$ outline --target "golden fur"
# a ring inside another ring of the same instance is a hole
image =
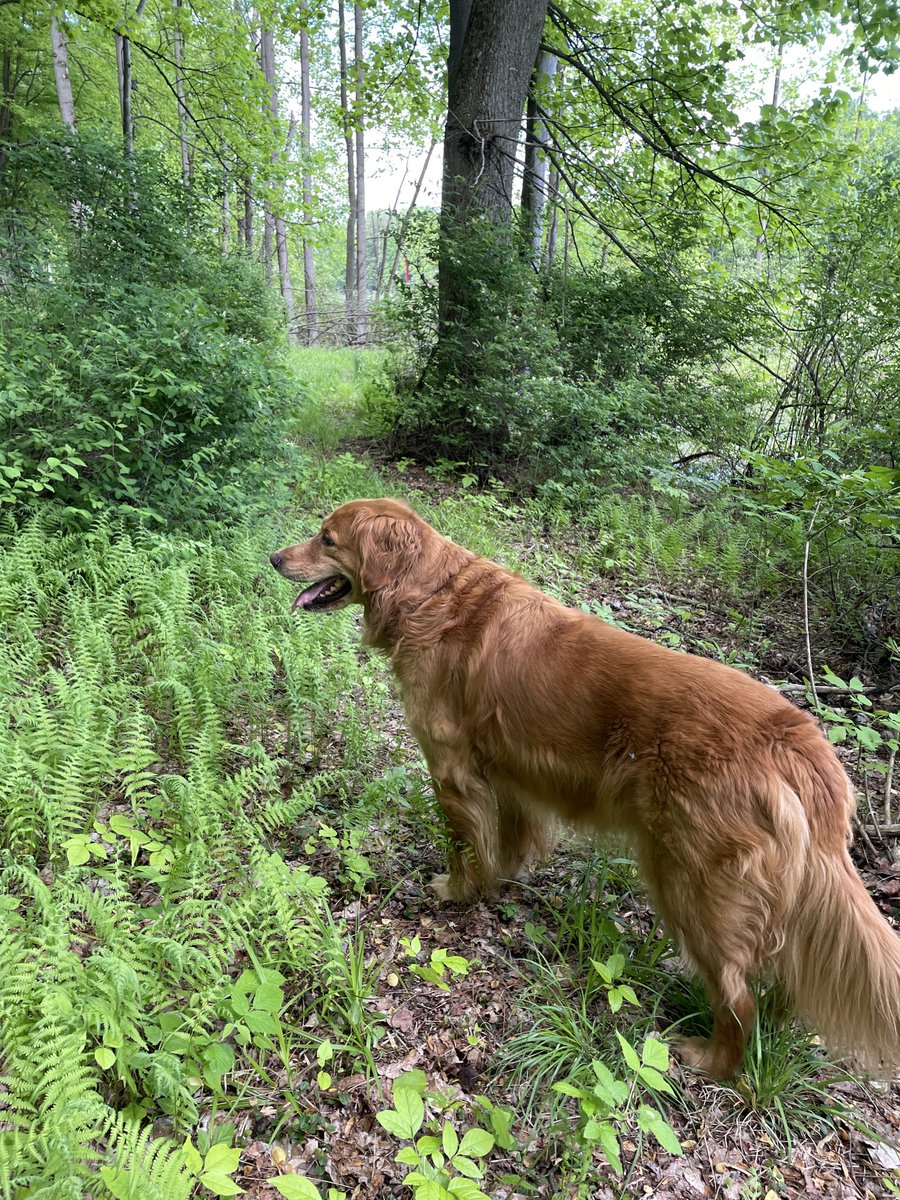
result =
[[[366,641],[389,656],[412,729],[422,748],[455,843],[448,874],[431,881],[441,898],[464,901],[489,890],[543,850],[554,817],[628,836],[660,916],[706,984],[714,1015],[712,1038],[682,1043],[684,1059],[714,1077],[729,1077],[739,1068],[755,1011],[749,983],[763,970],[780,978],[793,1004],[839,1051],[884,1074],[900,1068],[900,940],[870,899],[848,855],[853,795],[840,763],[812,719],[773,690],[725,665],[667,649],[564,606],[516,575],[442,537],[404,504],[391,500],[360,500],[339,507],[310,541],[272,554],[272,562],[285,577],[316,585],[301,593],[295,608],[364,606]]]

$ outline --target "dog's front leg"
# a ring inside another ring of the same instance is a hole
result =
[[[486,780],[461,763],[449,763],[445,760],[432,766],[432,777],[437,798],[448,823],[453,844],[450,853],[449,874],[435,875],[428,886],[441,898],[445,900],[467,901],[492,890],[498,878],[498,841],[496,803],[492,790]]]

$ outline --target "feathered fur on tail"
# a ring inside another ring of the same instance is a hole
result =
[[[831,1049],[845,1055],[873,1074],[891,1077],[900,1076],[900,938],[881,914],[855,869],[843,841],[837,845],[833,830],[816,829],[816,805],[809,810],[812,838],[807,853],[806,867],[785,924],[783,944],[777,958],[777,967],[798,1012],[815,1026]],[[846,779],[835,771],[816,778],[813,790],[847,788]]]

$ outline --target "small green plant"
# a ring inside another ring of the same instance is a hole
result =
[[[587,1153],[595,1144],[599,1146],[616,1173],[623,1174],[620,1140],[622,1128],[635,1121],[642,1132],[651,1134],[670,1154],[681,1155],[683,1150],[675,1132],[658,1107],[639,1098],[644,1093],[655,1099],[662,1095],[672,1097],[675,1093],[663,1074],[669,1067],[669,1054],[667,1044],[654,1038],[646,1038],[639,1053],[618,1030],[616,1034],[627,1067],[632,1072],[628,1079],[614,1074],[606,1064],[598,1060],[592,1060],[591,1068],[594,1078],[586,1082],[559,1081],[553,1085],[556,1092],[578,1099],[582,1119],[580,1135]]]
[[[600,985],[606,993],[611,1012],[617,1013],[625,1002],[639,1008],[639,1001],[632,987],[623,980],[626,960],[624,955],[618,953],[610,956],[605,963],[592,958],[591,964],[599,979]]]
[[[410,972],[444,990],[449,990],[450,984],[445,977],[448,973],[450,977],[463,977],[467,975],[471,965],[470,961],[462,956],[451,954],[443,947],[432,949],[426,963],[415,962],[408,965]],[[420,937],[415,936],[411,939],[401,938],[400,943],[408,956],[417,959],[423,951]]]
[[[509,1113],[492,1105],[485,1097],[478,1097],[479,1106],[492,1125],[491,1131],[477,1124],[460,1133],[452,1119],[426,1118],[426,1098],[440,1105],[440,1097],[427,1092],[424,1074],[420,1070],[403,1074],[395,1081],[393,1091],[394,1107],[376,1113],[376,1120],[392,1135],[411,1144],[403,1147],[396,1156],[397,1161],[413,1168],[403,1180],[419,1200],[491,1200],[477,1185],[484,1175],[482,1161],[497,1144],[508,1147],[514,1143],[509,1132]]]

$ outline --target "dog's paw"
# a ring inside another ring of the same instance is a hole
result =
[[[449,874],[435,874],[427,885],[427,889],[433,892],[440,901],[452,901],[456,898],[450,884],[450,878]]]
[[[724,1051],[722,1047],[716,1047],[712,1040],[699,1037],[675,1038],[673,1049],[684,1066],[710,1079],[721,1080],[733,1077],[739,1071],[740,1063],[734,1063],[733,1056]]]

